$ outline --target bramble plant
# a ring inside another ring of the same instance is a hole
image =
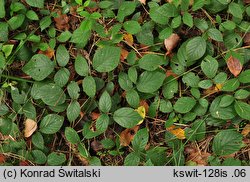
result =
[[[124,165],[128,166],[201,165],[250,165],[248,152],[250,148],[250,99],[250,0],[244,0],[112,0],[63,0],[59,1],[29,0],[0,0],[0,165]]]

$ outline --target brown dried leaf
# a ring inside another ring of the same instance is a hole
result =
[[[98,152],[96,151],[99,151],[103,149],[103,147],[100,141],[95,140],[91,142],[91,147],[94,151]]]
[[[56,23],[55,25],[57,29],[62,30],[68,30],[69,28],[69,19],[67,15],[66,14],[62,14],[61,11],[57,11],[58,17],[55,17],[54,20]]]
[[[250,0],[244,0],[245,5],[246,4],[249,4],[250,2]]]
[[[179,77],[178,76],[178,75],[174,73],[171,69],[167,70],[166,71],[166,75],[167,77],[172,76],[175,78]]]
[[[172,51],[177,45],[180,40],[180,38],[177,34],[173,33],[171,36],[164,40],[165,49],[166,47],[167,51],[166,55],[172,54],[171,53]]]
[[[128,146],[132,140],[133,140],[134,136],[138,130],[139,128],[139,126],[135,126],[135,127],[129,129],[125,129],[125,130],[121,132],[120,137],[120,145],[123,146]]]
[[[123,49],[122,48],[121,53],[120,60],[123,61],[126,59],[129,53],[127,50]]]
[[[146,5],[146,0],[139,0],[142,4]]]
[[[243,40],[245,44],[245,45],[249,46],[250,44],[250,33],[246,33],[246,35],[245,35]]]
[[[98,117],[99,119],[100,113],[92,112],[91,115],[92,120],[95,121]]]
[[[250,124],[247,124],[243,129],[241,133],[245,138],[250,132]]]
[[[227,65],[231,73],[236,77],[238,76],[242,69],[242,65],[239,60],[235,58],[232,56],[230,56],[227,61]]]
[[[35,120],[30,119],[26,119],[25,123],[24,134],[24,135],[27,139],[29,137],[36,131],[37,127],[37,122],[33,121]]]
[[[53,56],[54,58],[54,50],[49,47],[48,48],[46,51],[39,50],[38,53],[39,54],[43,54],[47,56],[47,57],[51,59]]]

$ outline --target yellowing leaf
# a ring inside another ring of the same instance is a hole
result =
[[[33,121],[35,120],[30,119],[26,119],[25,124],[24,132],[24,136],[28,138],[29,137],[36,131],[37,127],[37,122]]]
[[[223,85],[224,84],[216,84],[215,89],[216,91],[220,91],[222,89]]]
[[[174,135],[179,139],[185,139],[185,131],[183,129],[179,128],[178,128],[174,125],[173,125],[169,127],[168,126],[167,130]]]
[[[128,44],[132,46],[134,42],[133,37],[131,34],[125,34],[124,33],[123,38]]]
[[[235,58],[232,56],[230,56],[227,61],[227,65],[231,73],[236,77],[238,76],[242,69],[242,65],[239,60]]]
[[[245,138],[250,132],[250,124],[247,124],[243,129],[241,133]]]
[[[139,121],[138,125],[139,125],[143,122],[146,115],[146,111],[144,106],[141,106],[136,109],[134,110],[138,112],[143,119]]]

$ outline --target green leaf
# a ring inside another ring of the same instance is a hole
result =
[[[0,22],[0,41],[2,42],[6,42],[8,39],[8,35],[9,33],[8,28],[8,24],[3,22]],[[0,11],[1,13],[1,9]]]
[[[219,107],[227,107],[231,105],[234,101],[234,97],[230,95],[224,95],[226,96],[222,96],[221,101],[220,99]]]
[[[238,77],[240,82],[243,83],[250,83],[250,78],[249,80],[250,76],[250,69],[248,69],[244,71],[238,76],[240,77]]]
[[[133,88],[133,84],[131,80],[129,78],[127,74],[123,72],[121,72],[120,74],[119,72],[118,78],[118,82],[120,86],[123,90],[129,90]]]
[[[220,131],[214,138],[212,148],[215,154],[220,155],[218,156],[223,156],[232,154],[240,150],[243,146],[243,141],[242,143],[243,136],[239,133],[235,131],[229,130],[222,130],[224,131]]]
[[[124,162],[124,166],[138,166],[140,162],[140,155],[139,157],[138,153],[134,152],[129,153],[126,157]]]
[[[199,119],[195,121],[193,122],[195,123],[193,123],[190,131],[186,130],[185,133],[185,135],[189,141],[195,141],[195,140],[199,141],[205,138],[206,130],[206,125],[204,120]]]
[[[192,6],[192,10],[195,11],[203,7],[206,1],[204,0],[198,0],[194,1],[194,2]]]
[[[223,37],[221,32],[218,30],[214,28],[210,28],[208,31],[208,36],[212,39],[216,41],[222,42],[223,41]]]
[[[101,96],[99,100],[99,107],[100,111],[104,112],[105,113],[109,112],[111,108],[112,104],[112,101],[110,96],[108,92],[106,90]]]
[[[96,84],[94,78],[92,76],[88,76],[84,78],[82,85],[83,86],[83,90],[89,97],[93,98],[95,96],[96,92]]]
[[[139,77],[139,79],[136,86],[138,90],[139,91],[145,93],[152,93],[158,90],[162,85],[165,78],[166,77],[164,73],[160,71],[144,71]]]
[[[235,98],[238,99],[246,99],[250,96],[250,92],[246,90],[242,89],[238,90],[237,90],[234,95]]]
[[[109,72],[115,69],[118,65],[120,61],[120,59],[121,49],[117,47],[103,47],[105,48],[98,49],[95,53],[93,60],[93,67],[96,71],[101,72]]]
[[[145,55],[140,59],[138,63],[139,63],[139,67],[145,70],[149,71],[153,71],[157,69],[161,65],[165,63],[166,63],[166,62],[162,56],[160,56],[152,54],[147,54]]]
[[[137,92],[133,89],[129,90],[126,92],[126,100],[130,106],[134,108],[138,108],[139,106],[140,98]]]
[[[63,164],[66,160],[66,156],[64,155],[66,154],[53,152],[49,154],[47,160],[47,162],[49,166],[59,166]]]
[[[206,51],[206,44],[205,40],[201,37],[198,36],[198,37],[193,38],[187,43],[186,48],[188,60],[193,61],[200,59],[205,53]]]
[[[11,30],[15,30],[20,27],[21,27],[21,26],[23,23],[25,19],[25,16],[23,14],[19,14],[15,16],[14,16],[6,22],[8,23]]]
[[[233,2],[231,3],[230,3],[228,8],[228,12],[231,14],[235,17],[241,19],[243,18],[242,13],[243,15],[243,10],[241,8],[239,4]]]
[[[209,55],[205,57],[201,64],[201,68],[204,73],[208,78],[212,78],[215,77],[216,74],[218,70],[219,65],[217,60]]]
[[[196,100],[190,97],[181,97],[181,99],[180,97],[174,105],[174,109],[176,112],[183,113],[187,113],[192,110],[192,109],[195,105],[196,104]]]
[[[0,18],[4,18],[6,13],[5,10],[5,0],[0,0]]]
[[[119,22],[123,22],[124,18],[129,15],[130,15],[134,12],[136,7],[136,3],[135,2],[131,2],[125,1],[126,2],[122,2],[122,3],[118,10],[117,19]]]
[[[42,54],[35,54],[28,63],[24,66],[22,70],[27,74],[31,76],[34,80],[39,81],[43,80],[53,72],[54,68],[54,63],[46,56]]]
[[[36,147],[42,150],[43,150],[45,146],[44,145],[44,140],[42,134],[40,132],[36,132],[36,133],[32,135],[32,144]]]
[[[175,95],[178,91],[178,82],[175,78],[171,76],[172,77],[168,77],[166,81],[166,85],[165,83],[162,90],[163,94],[163,95],[166,99],[170,99],[174,97],[174,93]]]
[[[165,39],[169,37],[173,32],[173,29],[169,27],[168,27],[164,29],[159,33],[159,38],[164,40]]]
[[[136,83],[138,75],[136,67],[130,67],[128,70],[128,76],[130,80],[134,83]]]
[[[39,20],[39,18],[35,11],[31,10],[29,10],[28,12],[27,10],[26,17],[29,18],[31,20]]]
[[[236,78],[232,78],[234,79],[230,79],[226,81],[223,85],[224,86],[220,89],[223,91],[232,92],[236,90],[240,85],[240,83],[238,79]]]
[[[146,128],[142,128],[144,129],[140,129],[135,135],[132,141],[133,150],[138,153],[139,152],[144,150],[148,142],[149,136],[148,129]]]
[[[69,79],[70,75],[70,74],[69,70],[65,68],[60,68],[62,69],[59,69],[56,73],[54,77],[55,84],[59,86],[60,87],[62,87],[66,85]]]
[[[98,132],[105,132],[107,130],[109,123],[109,116],[106,114],[101,114],[96,121],[96,128]]]
[[[142,117],[133,109],[128,107],[125,107],[121,108],[115,111],[113,117],[115,121],[116,122],[120,125],[125,128],[131,128],[137,125],[142,119]]]
[[[250,105],[244,102],[240,101],[235,101],[234,107],[238,115],[242,118],[248,120],[250,120]]]
[[[151,149],[150,149],[146,151],[146,155],[151,161],[155,166],[165,166],[167,162],[166,147],[156,147]]]
[[[233,119],[235,116],[236,115],[234,110],[232,106],[231,105],[227,107],[220,107],[220,105],[221,97],[216,97],[218,98],[215,98],[210,106],[210,109],[209,110],[211,114],[214,118],[225,120]]]
[[[70,58],[69,53],[66,48],[65,46],[61,45],[59,45],[56,52],[56,59],[59,66],[63,67],[67,65],[68,63]]]
[[[222,166],[241,166],[241,161],[238,159],[231,158],[227,158],[223,161]]]
[[[53,134],[59,131],[62,126],[64,121],[64,117],[62,116],[60,116],[56,114],[49,114],[45,116],[42,120],[40,124],[40,132],[44,133],[45,134]]]
[[[208,88],[212,87],[213,83],[211,80],[203,80],[199,82],[198,85],[200,88],[204,89],[208,89]]]
[[[192,15],[187,12],[186,11],[183,15],[183,23],[190,27],[190,28],[193,27],[193,19]]]
[[[39,95],[43,102],[48,105],[51,106],[56,106],[60,105],[64,103],[66,99],[66,96],[63,90],[58,86],[54,84],[50,83],[50,84],[45,85],[41,87],[39,91]]]
[[[173,111],[173,107],[171,102],[170,101],[162,100],[160,102],[160,106],[159,110],[164,113],[169,113]]]
[[[101,143],[105,149],[113,149],[111,148],[115,147],[115,143],[112,139],[108,138],[106,139],[101,140]]]
[[[68,93],[72,100],[73,99],[78,99],[80,94],[79,95],[80,89],[78,85],[75,81],[71,81],[69,85],[68,83],[67,89]]]
[[[57,40],[60,42],[65,42],[69,40],[71,38],[72,34],[70,31],[67,30],[63,32],[57,37]]]
[[[2,133],[4,135],[9,135],[12,129],[13,125],[12,121],[10,120],[12,119],[6,118],[0,118],[0,133]]]
[[[39,8],[43,8],[44,6],[44,0],[26,0],[27,4],[33,7]]]
[[[72,102],[68,105],[67,110],[67,117],[70,122],[72,122],[76,120],[80,114],[81,110],[80,104],[76,101],[70,101]]]
[[[47,157],[46,156],[42,151],[38,150],[32,150],[32,152],[31,152],[34,159],[34,162],[37,164],[45,164],[47,160]]]
[[[41,31],[42,31],[49,27],[51,23],[52,23],[51,18],[50,16],[45,16],[47,17],[42,18],[39,24],[41,29]]]
[[[80,55],[78,55],[75,60],[74,66],[75,68],[75,70],[77,73],[78,74],[81,76],[87,76],[89,72],[89,67],[87,62],[85,58]]]
[[[65,136],[68,141],[72,144],[76,144],[80,142],[80,138],[76,131],[74,129],[70,127],[66,127],[65,130]]]
[[[131,20],[132,21],[128,21],[124,22],[123,26],[125,30],[129,33],[133,35],[133,34],[137,34],[138,33],[142,30],[140,25],[137,21]]]

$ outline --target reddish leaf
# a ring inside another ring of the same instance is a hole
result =
[[[227,61],[227,65],[231,73],[236,77],[238,76],[242,69],[242,65],[239,60],[235,58],[232,56],[230,56]]]
[[[95,121],[98,117],[99,119],[100,113],[92,112],[91,115],[92,120]]]
[[[136,126],[130,129],[125,129],[125,130],[121,132],[120,137],[120,145],[123,146],[128,146],[132,140],[133,140],[134,136],[138,130],[139,128],[139,126]]]
[[[180,38],[177,34],[173,33],[171,36],[164,40],[165,49],[166,47],[167,51],[166,55],[172,54],[171,53],[172,51],[177,45],[180,40]]]
[[[29,162],[26,160],[21,161],[19,162],[19,166],[30,166]]]
[[[0,154],[0,164],[6,163],[5,162],[5,156],[2,154]]]

